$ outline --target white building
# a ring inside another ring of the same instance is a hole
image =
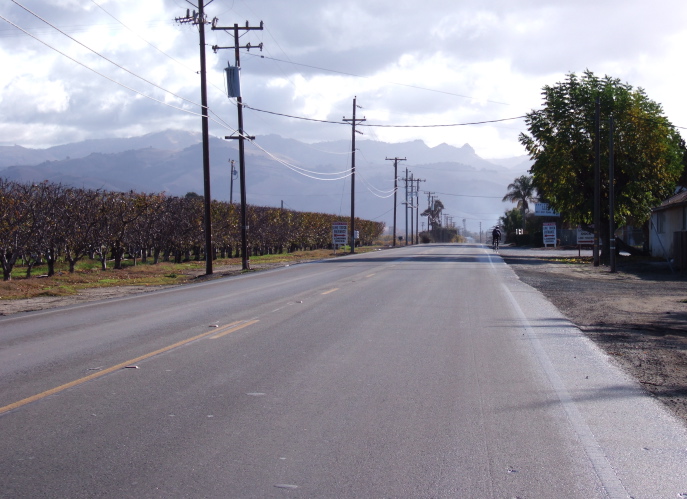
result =
[[[658,207],[652,210],[650,233],[650,247],[652,256],[675,260],[679,267],[684,267],[687,262],[687,188],[669,198]]]

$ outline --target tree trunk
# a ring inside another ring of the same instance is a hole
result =
[[[107,253],[106,249],[101,247],[101,251],[99,255],[99,260],[101,264],[101,270],[103,270],[103,271],[107,269]]]
[[[16,252],[9,253],[9,259],[7,254],[3,252],[0,260],[2,264],[3,274],[3,281],[11,281],[11,273],[15,263],[16,263],[17,256]]]
[[[124,267],[122,267],[122,263],[124,252],[124,248],[118,245],[112,248],[112,256],[114,260],[114,269],[120,270]]]
[[[30,278],[31,276],[32,269],[36,262],[35,258],[34,260],[30,259],[27,263],[26,278]]]
[[[46,261],[48,268],[48,276],[50,277],[54,275],[55,273],[54,267],[56,258],[55,251],[54,247],[50,247],[47,252],[46,255]]]

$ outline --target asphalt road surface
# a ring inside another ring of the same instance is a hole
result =
[[[619,370],[536,291],[521,282],[496,254],[477,245],[429,245],[389,250],[212,281],[125,298],[0,318],[0,497],[36,497],[401,498],[687,498],[687,430]]]

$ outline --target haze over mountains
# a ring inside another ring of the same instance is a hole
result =
[[[390,143],[358,139],[356,145],[355,214],[362,218],[385,221],[389,227],[393,224],[393,162],[385,158],[407,158],[399,162],[398,177],[405,177],[406,167],[416,178],[425,179],[420,184],[420,212],[428,205],[427,190],[441,199],[456,224],[462,225],[462,219],[466,217],[468,230],[477,231],[481,220],[484,228],[492,224],[513,204],[501,202],[507,186],[514,178],[527,172],[531,162],[526,156],[496,160],[481,159],[468,144],[460,148],[444,144],[430,148],[421,141]],[[98,139],[41,149],[30,149],[19,146],[0,147],[0,177],[23,182],[49,181],[80,187],[121,191],[164,192],[174,195],[183,195],[190,191],[202,194],[203,186],[201,137],[199,133],[169,130],[137,137],[122,139]],[[349,215],[351,202],[350,178],[341,178],[349,173],[351,164],[351,143],[347,140],[308,144],[274,135],[257,137],[256,144],[246,143],[246,168],[247,202],[254,205],[279,206],[302,211],[313,211]],[[210,143],[211,165],[211,194],[214,199],[230,200],[230,160],[234,160],[238,171],[238,142],[212,137]],[[398,180],[398,234],[405,229],[405,189],[403,180]],[[234,180],[233,201],[239,201],[239,182]]]

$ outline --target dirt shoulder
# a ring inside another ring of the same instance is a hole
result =
[[[123,285],[122,286],[98,287],[83,289],[79,290],[77,294],[66,296],[42,296],[25,299],[0,300],[0,316],[18,313],[48,309],[104,299],[114,298],[153,291],[163,288],[163,286],[145,286]],[[243,272],[240,264],[236,265],[229,265],[215,266],[213,275],[207,277],[202,270],[189,270],[187,273],[191,279],[189,283],[241,274]],[[274,263],[252,264],[251,268],[256,271],[293,265],[300,261],[287,263]],[[164,286],[166,288],[171,286]]]
[[[589,263],[576,263],[576,259],[563,256],[551,256],[550,251],[538,256],[536,251],[521,252],[504,250],[501,255],[522,281],[538,290],[602,349],[623,369],[637,379],[642,386],[681,419],[687,423],[687,275],[673,274],[667,264],[619,260],[617,273],[610,273],[608,267],[595,267]]]

